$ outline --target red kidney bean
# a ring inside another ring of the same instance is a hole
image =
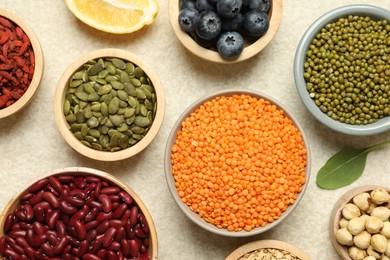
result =
[[[120,243],[116,241],[112,241],[111,245],[108,247],[108,250],[115,251],[113,252],[118,252],[120,249]]]
[[[97,228],[99,224],[101,224],[99,221],[95,220],[90,222],[89,222],[85,224],[86,230],[89,231],[92,229],[96,228],[96,226]]]
[[[11,246],[13,250],[17,253],[21,255],[21,254],[25,254],[25,252],[24,248],[20,245],[19,245],[16,243]]]
[[[43,197],[44,190],[41,190],[37,192],[37,194],[36,192],[34,196],[30,198],[28,202],[29,202],[29,204],[34,206],[36,204],[42,201]]]
[[[97,215],[96,220],[101,221],[99,222],[112,219],[113,215],[113,214],[112,210],[111,212],[105,213],[106,212],[101,212]]]
[[[100,195],[101,187],[101,182],[97,182],[95,188],[94,189],[94,193],[96,196]]]
[[[61,183],[56,177],[52,176],[49,177],[49,182],[50,184],[53,188],[55,190],[60,194],[62,193],[63,189],[63,187]]]
[[[18,237],[24,237],[26,234],[26,230],[18,229],[14,229],[9,232],[9,236],[13,238],[14,239],[16,239]]]
[[[60,205],[60,203],[56,196],[53,193],[49,192],[44,192],[43,195],[43,199],[49,203],[52,207],[52,208],[56,208],[55,209],[59,207]]]
[[[142,244],[146,247],[150,246],[149,245],[149,238],[147,237],[143,239]]]
[[[91,246],[89,252],[90,252],[94,254],[96,254],[101,247],[102,243],[103,235],[98,235],[100,236],[97,236],[95,240],[91,243]]]
[[[44,186],[45,188],[46,186],[49,182],[50,181],[46,178],[44,179],[38,180],[38,181],[31,185],[28,189],[29,192],[34,193],[38,191],[43,190]]]
[[[128,209],[127,208],[121,218],[122,224],[125,225],[126,225],[127,222],[131,214],[131,211]]]
[[[130,221],[130,225],[133,226],[137,223],[138,213],[138,208],[137,206],[133,206],[130,211],[131,211],[130,218],[129,217]]]
[[[77,247],[77,249],[80,245],[80,242],[75,238],[70,236],[68,236],[68,243],[73,247]]]
[[[20,222],[18,223],[13,226],[13,230],[14,229],[18,227],[15,225],[18,225],[20,229],[26,230],[32,227],[32,225],[28,223],[24,222]]]
[[[73,248],[72,250],[72,254],[75,256],[80,258],[81,257],[88,252],[89,246],[89,242],[86,240],[84,240],[80,242],[80,244],[79,248]]]
[[[77,208],[69,204],[67,201],[63,200],[62,200],[60,204],[60,209],[66,214],[70,215],[74,214],[77,210]]]
[[[45,201],[42,201],[38,203],[33,206],[34,211],[36,207],[40,207],[44,209],[46,211],[50,209],[51,209],[51,207],[49,203]]]
[[[15,220],[15,218],[14,214],[10,213],[9,213],[6,218],[4,226],[4,230],[6,233],[10,231]]]
[[[94,195],[94,193],[97,184],[95,183],[90,183],[92,184],[88,184],[84,190],[84,192],[89,193],[91,197],[97,197],[98,194],[95,193]]]
[[[96,229],[98,234],[103,234],[110,226],[109,222],[110,221],[106,220],[102,222],[98,222],[100,223],[97,227]]]
[[[62,184],[69,183],[73,182],[75,178],[74,176],[70,175],[60,175],[62,176],[58,176],[57,178]]]
[[[97,214],[98,216],[99,210],[99,209],[94,207],[94,208],[91,209],[89,213],[85,216],[84,221],[87,223],[96,219]]]
[[[121,243],[121,247],[123,254],[125,257],[129,257],[130,255],[130,247],[129,240],[125,239],[123,239],[119,242]]]
[[[73,226],[77,234],[78,239],[80,240],[84,240],[86,237],[87,232],[84,224],[80,221],[74,221]]]
[[[125,259],[122,252],[120,251],[118,251],[117,254],[117,259],[120,260],[125,260]]]
[[[101,187],[104,188],[108,187],[111,185],[109,183],[105,181],[101,181]]]
[[[66,235],[66,227],[64,223],[60,220],[56,222],[56,230],[59,237],[62,237]]]
[[[3,252],[7,245],[6,244],[6,236],[2,236],[1,238],[0,236],[0,253]]]
[[[72,190],[69,192],[69,196],[76,197],[82,199],[86,199],[87,197],[87,196],[86,192],[80,189],[74,189],[76,190]]]
[[[54,249],[47,241],[46,243],[45,243],[41,246],[42,252],[46,255],[50,257],[54,257],[55,256]]]
[[[59,210],[51,210],[53,211],[48,210],[45,217],[45,221],[49,228],[52,229],[54,228],[56,223],[58,220],[60,216],[60,214]]]
[[[97,256],[101,258],[102,259],[106,259],[107,254],[107,250],[105,249],[101,249],[97,252]]]
[[[62,254],[63,255],[67,253],[70,253],[73,247],[69,244],[68,244],[64,250]]]
[[[75,184],[77,188],[82,189],[84,189],[87,185],[87,183],[84,177],[76,177],[76,180],[75,178],[74,184]]]
[[[130,256],[133,257],[137,257],[139,255],[139,251],[138,242],[136,240],[132,239],[130,241],[129,239],[130,252]]]
[[[68,234],[73,237],[76,238],[78,237],[78,235],[74,227],[75,226],[67,226],[66,229]]]
[[[29,246],[24,248],[27,256],[29,257],[29,259],[35,260],[35,250],[31,247]]]
[[[84,255],[82,259],[85,260],[100,260],[103,259],[94,254],[88,253]]]
[[[89,176],[85,177],[86,182],[89,183],[96,183],[102,181],[97,177],[92,176]]]
[[[89,207],[94,208],[98,208],[100,210],[102,206],[102,204],[100,202],[96,201],[95,201],[92,199],[90,200],[86,203]]]
[[[110,226],[115,227],[115,228],[122,227],[123,225],[121,221],[122,220],[116,219],[111,219],[110,221],[109,219]]]
[[[118,202],[113,202],[112,205],[112,210],[114,210],[121,204]]]
[[[24,193],[20,198],[20,200],[24,201],[28,200],[34,196],[34,193],[28,192]]]
[[[116,235],[114,239],[116,241],[120,242],[125,236],[125,228],[122,226],[118,227],[117,226],[117,230]]]
[[[121,199],[127,204],[129,205],[132,204],[133,200],[131,196],[126,192],[124,191],[120,191],[118,194]]]
[[[134,239],[136,237],[134,229],[129,225],[125,227],[126,237],[129,239]]]
[[[86,215],[88,211],[88,209],[87,209],[83,207],[83,208],[79,210],[75,213],[73,215],[70,219],[70,222],[69,220],[70,225],[73,225],[73,222],[78,221],[84,218]]]
[[[96,229],[92,229],[92,230],[88,232],[86,236],[86,240],[89,242],[92,242],[95,238],[97,236],[97,232]]]
[[[54,194],[56,197],[60,197],[61,194],[54,189],[49,183],[46,188],[47,191]]]
[[[111,195],[115,195],[119,193],[121,191],[119,187],[115,186],[109,186],[111,187],[102,188],[100,192],[102,194]],[[103,181],[102,184],[103,186]]]
[[[112,203],[117,202],[118,202],[122,199],[118,196],[120,195],[109,195],[109,198]]]
[[[55,246],[58,242],[59,238],[54,234],[50,233],[45,234],[47,235],[47,239],[51,246]]]
[[[14,250],[10,248],[5,248],[7,249],[4,249],[3,253],[5,254],[3,255],[10,257],[12,259],[19,259],[20,255],[14,251]]]
[[[85,205],[85,201],[79,198],[70,196],[66,196],[65,199],[69,204],[75,207],[79,208]]]
[[[41,249],[39,250],[34,252],[34,255],[36,259],[41,260],[46,259],[50,259],[50,257],[45,255],[42,251]]]
[[[117,260],[117,256],[115,252],[111,251],[107,251],[107,260]]]
[[[102,242],[103,246],[106,247],[106,248],[110,246],[112,242],[113,241],[116,234],[116,228],[114,227],[109,227],[105,233],[104,234]]]
[[[109,195],[103,194],[102,194],[98,196],[98,200],[102,203],[102,207],[103,211],[107,213],[111,211],[112,207],[112,204],[108,196]]]
[[[148,224],[145,216],[141,213],[139,213],[138,219],[141,225],[143,231],[148,234],[150,233],[149,225]]]
[[[40,247],[42,243],[46,242],[46,241],[47,238],[45,234],[40,235],[36,236],[35,235],[33,229],[28,229],[26,232],[26,240],[30,246],[36,249]]]

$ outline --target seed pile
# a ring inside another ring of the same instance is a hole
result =
[[[293,204],[305,181],[306,152],[301,134],[289,118],[284,115],[283,111],[264,99],[259,99],[246,95],[235,95],[230,97],[222,96],[206,102],[184,120],[173,147],[171,156],[172,170],[178,192],[183,202],[206,221],[220,228],[224,228],[230,231],[250,230],[254,228],[264,226],[279,218],[289,205]]]
[[[256,250],[255,250],[246,254],[238,259],[239,260],[299,260],[301,259],[297,257],[291,253],[287,251],[279,249],[271,248],[264,248]]]
[[[130,62],[126,62],[117,58],[102,58],[90,61],[82,67],[79,71],[75,72],[70,81],[63,108],[65,117],[75,137],[81,141],[86,146],[99,150],[115,152],[133,146],[145,136],[153,122],[157,107],[157,102],[154,88],[150,80],[141,68]]]
[[[33,77],[35,65],[35,57],[29,38],[20,27],[8,19],[0,15],[0,110],[11,105],[19,99],[25,92],[28,88]]]
[[[326,25],[314,38],[307,52],[304,68],[304,77],[307,83],[307,89],[318,107],[331,118],[349,124],[356,125],[373,123],[379,119],[390,115],[390,103],[389,99],[390,93],[390,26],[386,20],[375,21],[368,17],[354,16],[349,16],[345,18],[341,18],[337,21]]]

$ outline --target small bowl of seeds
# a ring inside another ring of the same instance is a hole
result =
[[[283,6],[283,0],[228,1],[186,0],[169,0],[169,16],[171,25],[175,34],[183,46],[190,52],[196,56],[205,60],[222,64],[235,63],[243,61],[255,56],[265,48],[271,41],[276,34],[281,21]]]
[[[89,53],[81,57],[68,67],[59,81],[55,94],[54,109],[56,121],[59,131],[70,146],[83,155],[93,159],[105,161],[115,161],[128,158],[140,152],[148,146],[157,134],[162,122],[164,114],[164,98],[163,89],[158,77],[148,66],[132,53],[117,49],[101,49]]]
[[[124,182],[118,179],[109,173],[89,168],[79,167],[69,167],[52,171],[35,180],[12,198],[0,213],[0,259],[104,259],[109,257],[115,259],[120,256],[130,259],[147,259],[154,260],[158,259],[158,241],[154,222],[147,208],[140,197]]]
[[[27,105],[32,99],[40,83],[43,71],[43,55],[40,43],[34,32],[26,22],[16,15],[4,9],[0,8],[0,97],[0,119],[7,117],[19,111]]]
[[[315,118],[333,130],[346,134],[363,136],[381,133],[390,129],[390,65],[388,58],[390,51],[388,47],[390,34],[390,11],[379,7],[359,4],[346,6],[335,9],[321,16],[310,26],[303,36],[296,50],[294,68],[295,85],[302,101],[306,107]]]
[[[355,188],[345,193],[336,203],[330,215],[329,230],[333,246],[339,255],[345,260],[358,259],[390,259],[390,246],[387,241],[390,237],[390,188],[374,185],[363,185]]]
[[[219,235],[231,237],[244,237],[256,235],[267,231],[284,221],[297,206],[304,195],[310,174],[310,156],[307,140],[299,124],[289,112],[279,102],[264,94],[249,90],[229,89],[210,94],[196,101],[187,108],[177,120],[171,131],[166,145],[164,163],[166,181],[172,196],[178,206],[188,218],[203,229]]]
[[[235,250],[224,259],[227,260],[241,260],[264,259],[278,259],[301,260],[311,260],[312,258],[300,249],[288,243],[282,241],[276,240],[257,240],[241,246]]]

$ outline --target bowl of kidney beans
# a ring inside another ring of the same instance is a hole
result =
[[[0,258],[9,259],[81,259],[85,260],[110,259],[157,259],[157,237],[153,219],[138,195],[126,184],[108,173],[88,168],[73,167],[54,171],[31,184],[6,205],[0,216]]]

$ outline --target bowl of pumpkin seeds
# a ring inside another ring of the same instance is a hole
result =
[[[104,161],[116,161],[128,158],[140,152],[148,146],[158,133],[164,116],[165,105],[163,90],[160,80],[150,67],[129,51],[117,49],[99,49],[84,55],[71,64],[65,71],[60,79],[55,93],[54,110],[57,127],[65,140],[72,148],[83,155],[93,159]]]

